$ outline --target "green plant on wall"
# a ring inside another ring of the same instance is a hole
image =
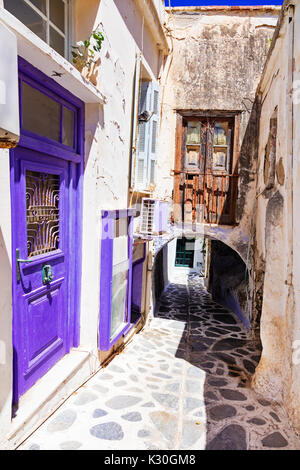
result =
[[[72,46],[73,51],[72,52],[73,59],[73,63],[78,70],[81,71],[86,67],[89,69],[91,65],[97,62],[96,58],[96,54],[100,52],[102,45],[103,40],[104,42],[104,37],[102,33],[99,29],[95,29],[91,34],[89,38],[83,41],[77,41],[76,46]]]

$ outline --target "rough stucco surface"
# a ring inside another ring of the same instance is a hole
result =
[[[170,79],[173,83],[173,91],[177,108],[186,109],[188,104],[193,109],[242,110],[249,107],[249,103],[243,106],[243,100],[252,97],[264,66],[269,44],[268,40],[272,37],[273,27],[277,20],[277,16],[265,18],[245,16],[220,15],[212,16],[182,13],[174,16],[174,24],[171,20],[170,23],[175,29],[170,31],[174,42],[174,53]]]
[[[299,275],[299,262],[298,258],[299,248],[299,197],[298,192],[299,176],[299,129],[297,134],[297,127],[299,120],[299,105],[290,92],[299,76],[300,59],[298,42],[300,23],[300,10],[297,2],[294,17],[292,11],[286,10],[281,26],[279,34],[263,76],[259,91],[261,96],[260,136],[258,150],[257,201],[254,213],[255,228],[251,244],[256,278],[256,294],[261,293],[262,308],[260,329],[263,348],[262,356],[253,380],[254,387],[268,398],[283,402],[296,429],[300,432],[300,381],[299,346],[297,342],[300,338],[298,297]],[[267,150],[270,134],[270,124],[276,111],[278,124],[276,141],[275,172],[271,186],[264,178],[264,171],[268,154]]]
[[[165,72],[163,98],[163,118],[161,127],[160,146],[159,176],[157,193],[161,196],[169,196],[172,189],[172,178],[166,179],[167,167],[173,168],[173,164],[175,145],[175,110],[194,110],[241,111],[241,123],[240,144],[242,144],[255,96],[255,92],[267,57],[269,42],[272,37],[279,12],[275,10],[273,15],[266,15],[246,12],[242,14],[222,13],[211,16],[197,13],[179,12],[168,17],[167,28],[172,50],[172,54]]]
[[[237,253],[225,244],[216,240],[211,240],[211,257],[209,281],[209,287],[208,289],[211,294],[214,301],[232,310],[243,323],[249,328],[249,322],[247,309],[246,280],[246,266]]]
[[[241,119],[240,133],[239,188],[239,199],[237,205],[237,219],[239,226],[234,229],[219,228],[212,231],[215,237],[227,243],[239,252],[244,260],[247,256],[247,247],[254,197],[257,144],[257,125],[259,113],[259,104],[255,99],[255,94],[266,59],[270,43],[278,17],[278,8],[267,13],[256,11],[228,12],[218,12],[214,14],[201,14],[201,12],[178,12],[168,17],[166,26],[172,51],[162,79],[163,83],[162,102],[163,109],[159,147],[158,176],[156,195],[161,198],[172,200],[173,178],[169,172],[174,168],[175,146],[176,110],[233,111],[240,113]]]
[[[272,9],[267,12],[255,10],[203,12],[199,11],[177,11],[167,17],[166,28],[170,43],[171,53],[162,78],[162,116],[159,146],[158,175],[156,196],[171,201],[174,182],[170,172],[174,167],[176,132],[176,110],[184,111],[235,112],[240,115],[239,160],[238,164],[239,182],[238,200],[236,206],[236,220],[238,224],[234,227],[218,226],[204,226],[197,228],[197,232],[222,241],[238,252],[244,262],[248,262],[248,267],[252,265],[249,255],[249,241],[253,223],[253,210],[255,206],[255,193],[257,164],[258,130],[260,104],[256,91],[267,57],[270,43],[278,18],[278,9]],[[249,289],[253,289],[253,279],[254,273],[250,272]]]

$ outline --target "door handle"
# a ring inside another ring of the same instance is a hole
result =
[[[16,251],[16,263],[17,277],[17,281],[19,282],[21,278],[20,269],[20,263],[31,263],[35,260],[21,259],[19,258],[20,254],[20,249],[17,248]]]
[[[52,269],[50,265],[44,265],[43,268],[42,272],[42,276],[43,284],[47,284],[53,280],[53,276]]]

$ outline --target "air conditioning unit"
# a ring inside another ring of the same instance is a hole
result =
[[[140,232],[146,235],[160,235],[167,231],[168,226],[169,204],[168,202],[149,198],[143,198],[142,201],[141,215]]]

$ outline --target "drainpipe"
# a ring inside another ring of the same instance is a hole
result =
[[[293,239],[294,231],[293,198],[293,180],[294,176],[293,172],[294,166],[294,154],[293,150],[294,132],[294,112],[293,95],[294,73],[294,46],[295,36],[294,13],[295,8],[293,4],[288,6],[288,21],[290,26],[289,35],[289,41],[288,72],[288,93],[289,97],[288,102],[288,117],[289,115],[288,124],[288,154],[291,158],[289,173],[290,179],[288,187],[289,189],[289,202],[291,209],[288,213],[288,227],[292,227],[289,231],[289,246],[292,248],[289,254],[287,286],[291,286],[293,283]]]

